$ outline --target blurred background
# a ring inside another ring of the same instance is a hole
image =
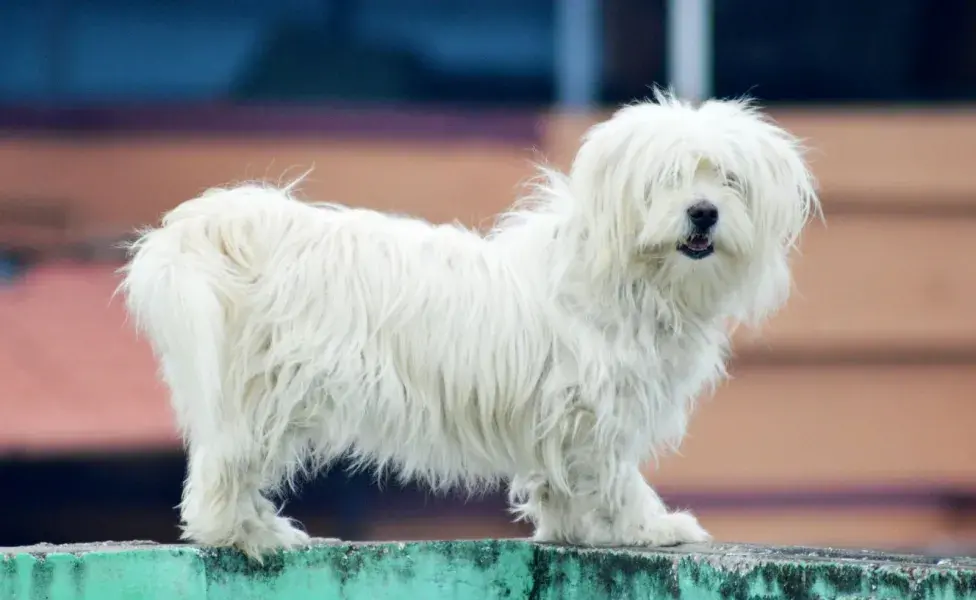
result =
[[[183,458],[151,354],[126,323],[119,301],[110,302],[122,256],[112,245],[206,187],[247,179],[281,181],[314,167],[305,196],[480,225],[511,201],[540,154],[565,167],[583,130],[619,103],[646,96],[651,84],[672,85],[687,98],[752,94],[784,125],[809,141],[829,224],[811,227],[796,265],[797,294],[761,337],[737,338],[732,381],[701,405],[681,454],[647,469],[649,477],[673,506],[694,509],[719,540],[871,547],[934,552],[976,552],[976,269],[970,244],[976,233],[976,3],[970,0],[364,0],[3,0],[0,4],[0,545],[116,539],[176,540]],[[347,477],[339,470],[308,483],[284,508],[315,535],[362,539],[412,539],[527,535],[525,526],[512,525],[500,496],[467,502],[391,485],[380,493],[366,477]]]

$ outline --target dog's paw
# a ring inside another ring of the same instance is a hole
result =
[[[237,538],[233,545],[254,561],[261,563],[265,555],[276,550],[311,545],[311,539],[309,535],[294,525],[290,519],[279,516],[274,516],[269,519],[254,523],[248,523],[248,530]]]
[[[635,545],[646,546],[670,546],[688,543],[700,543],[710,541],[712,537],[698,522],[692,514],[685,512],[677,512],[664,515],[652,517],[637,528]]]

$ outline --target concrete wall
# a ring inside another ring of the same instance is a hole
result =
[[[318,545],[270,556],[261,565],[249,562],[236,552],[134,543],[0,548],[0,598],[12,600],[119,600],[133,598],[148,600],[294,600],[336,598],[352,600],[411,599],[533,600],[716,599],[742,600],[760,598],[772,600],[872,598],[890,600],[976,599],[976,562],[970,559],[885,555],[873,552],[844,552],[806,548],[776,548],[735,545],[670,548],[649,551],[623,550],[586,550],[539,545],[517,540],[502,541]]]

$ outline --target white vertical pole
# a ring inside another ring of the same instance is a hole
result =
[[[713,74],[713,33],[712,29],[713,9],[712,0],[669,0],[667,32],[668,46],[667,52],[668,72],[671,86],[679,97],[686,100],[697,101],[706,99],[712,94]]]
[[[600,0],[555,0],[556,19],[555,26],[555,45],[554,49],[556,100],[559,109],[582,110],[593,107],[599,100],[602,60],[601,29]]]

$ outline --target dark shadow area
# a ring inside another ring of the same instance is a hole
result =
[[[174,452],[118,455],[76,455],[65,457],[9,459],[0,463],[0,546],[28,545],[40,542],[59,543],[141,539],[174,544],[179,536],[177,511],[185,469],[183,454]],[[301,521],[313,536],[358,540],[368,536],[370,519],[438,519],[450,515],[469,517],[505,517],[504,497],[498,494],[468,500],[456,494],[434,495],[413,485],[405,487],[389,482],[378,488],[368,474],[348,474],[338,467],[302,485],[299,493],[287,497],[283,513]],[[453,538],[451,530],[438,531],[431,534],[444,538]]]

